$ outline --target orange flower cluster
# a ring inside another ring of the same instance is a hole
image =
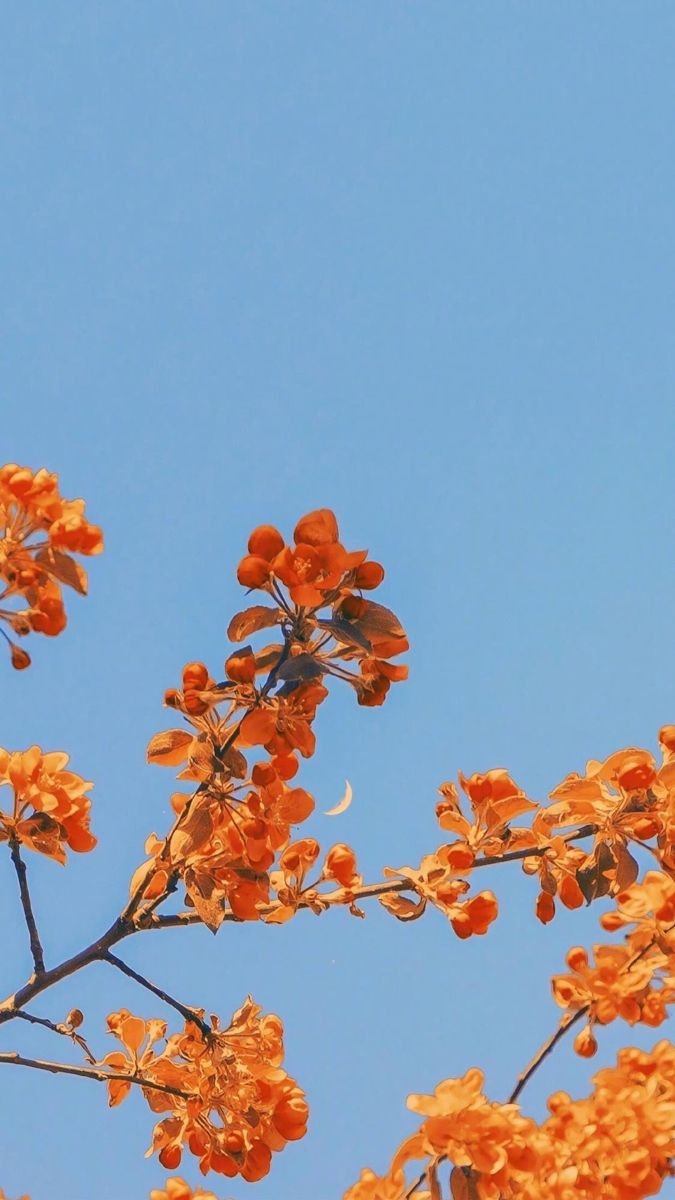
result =
[[[463,813],[457,788],[451,781],[440,786],[442,798],[436,809],[440,827],[461,836],[425,860],[419,872],[404,870],[421,896],[425,894],[430,869],[444,886],[479,867],[521,858],[524,872],[538,877],[540,889],[536,905],[537,917],[545,924],[555,915],[555,897],[571,910],[605,895],[616,896],[630,886],[638,876],[638,863],[629,848],[631,841],[641,847],[647,842],[667,868],[675,870],[675,726],[665,726],[659,733],[664,758],[660,769],[650,751],[635,749],[618,750],[603,762],[590,760],[585,775],[571,774],[550,793],[551,804],[541,805],[529,800],[504,769],[494,769],[483,775],[459,776],[460,787],[470,802],[471,817]],[[529,812],[532,816],[530,827],[513,827],[510,821]],[[594,838],[588,850],[577,843],[584,837]]]
[[[617,751],[602,762],[591,759],[584,775],[571,774],[549,795],[553,803],[537,812],[532,824],[532,834],[535,844],[547,851],[537,866],[529,861],[524,868],[529,873],[538,872],[542,889],[538,904],[538,914],[543,921],[551,919],[555,911],[554,897],[557,893],[565,907],[574,908],[606,895],[617,896],[637,879],[639,867],[628,845],[654,841],[660,853],[672,854],[675,825],[671,814],[675,800],[675,767],[663,742],[664,730],[659,735],[664,751],[664,762],[659,770],[650,751],[633,748]],[[557,832],[576,824],[594,836],[593,848],[586,853]]]
[[[66,846],[77,852],[85,852],[94,848],[96,841],[89,828],[90,799],[85,794],[93,785],[72,772],[64,769],[69,760],[68,755],[61,752],[43,753],[38,745],[22,752],[11,752],[0,748],[0,786],[10,785],[14,795],[12,813],[0,810],[0,842],[14,841],[62,863],[66,862]]]
[[[159,1160],[167,1170],[179,1166],[185,1147],[198,1159],[201,1172],[213,1171],[231,1177],[239,1174],[250,1183],[268,1174],[273,1152],[282,1150],[289,1141],[300,1139],[306,1132],[308,1109],[300,1087],[283,1069],[282,1022],[274,1015],[261,1016],[261,1010],[249,997],[224,1031],[219,1029],[217,1019],[212,1017],[210,1031],[205,1033],[195,1021],[186,1021],[183,1032],[166,1038],[166,1023],[159,1020],[144,1021],[125,1010],[110,1014],[107,1024],[124,1049],[107,1054],[100,1066],[147,1081],[141,1089],[153,1113],[171,1113],[156,1124],[149,1154],[159,1151]],[[110,1105],[118,1105],[132,1088],[132,1081],[113,1079],[108,1082]],[[178,1184],[174,1183],[168,1197],[173,1200]]]
[[[292,828],[307,820],[315,806],[311,794],[292,783],[300,760],[314,754],[316,742],[313,726],[319,705],[327,698],[326,679],[337,678],[354,687],[359,704],[381,704],[392,681],[404,678],[407,670],[386,661],[409,647],[405,634],[393,612],[362,597],[361,592],[379,585],[384,573],[379,564],[368,561],[366,551],[347,552],[338,540],[338,525],[331,511],[324,509],[307,514],[297,524],[292,548],[272,526],[259,526],[249,538],[249,553],[238,568],[240,583],[266,591],[275,605],[257,605],[237,614],[229,624],[229,637],[238,643],[263,628],[278,627],[280,640],[255,653],[249,644],[232,652],[225,663],[223,680],[217,681],[202,662],[191,662],[184,667],[180,688],[166,692],[165,703],[184,717],[186,726],[159,733],[148,745],[148,761],[182,768],[177,778],[197,784],[195,795],[175,794],[172,799],[177,821],[165,840],[152,836],[146,846],[149,857],[132,879],[132,895],[139,893],[144,903],[157,901],[181,880],[187,891],[187,902],[214,931],[229,910],[238,920],[286,920],[305,898],[320,912],[321,900],[304,896],[302,885],[287,878]],[[344,887],[346,904],[354,887],[355,869],[336,868],[334,852],[316,883],[332,880]],[[271,887],[280,893],[274,912],[267,914]],[[347,669],[350,662],[358,662],[359,673]],[[328,607],[331,615],[321,618],[320,609]]]
[[[412,888],[420,898],[418,904],[401,895],[385,895],[380,897],[380,903],[399,920],[408,921],[422,916],[428,901],[440,910],[449,920],[456,935],[463,940],[471,936],[485,934],[498,914],[497,899],[491,891],[485,890],[466,900],[462,899],[469,890],[469,883],[457,874],[458,869],[451,852],[451,847],[442,846],[436,852],[423,858],[418,869],[403,867],[397,869],[385,868],[384,876],[408,879]]]
[[[490,1103],[483,1093],[483,1073],[474,1067],[461,1078],[444,1080],[431,1095],[412,1095],[408,1097],[408,1108],[426,1118],[419,1129],[400,1146],[386,1175],[380,1178],[369,1171],[363,1171],[360,1181],[345,1193],[344,1200],[398,1200],[407,1195],[406,1170],[414,1160],[427,1159],[431,1162],[448,1159],[463,1173],[468,1169],[469,1176],[480,1175],[474,1195],[482,1200],[496,1200],[511,1193],[506,1190],[514,1173],[531,1171],[537,1161],[529,1143],[536,1128],[534,1122],[522,1116],[517,1105]],[[412,1194],[429,1197],[428,1189],[420,1184],[419,1190]]]
[[[180,1177],[175,1176],[167,1179],[165,1188],[151,1189],[149,1200],[217,1200],[215,1194],[200,1187],[193,1189]]]
[[[87,575],[71,554],[94,555],[103,551],[102,530],[86,521],[84,500],[65,500],[58,492],[58,476],[42,469],[35,473],[28,468],[9,463],[0,469],[0,580],[5,581],[0,596],[0,602],[12,603],[13,607],[0,607],[0,617],[18,637],[34,631],[53,637],[61,633],[66,624],[61,585],[65,584],[83,595],[87,590]],[[10,647],[13,666],[19,670],[30,665],[30,655],[5,635]],[[17,600],[26,607],[15,607]]]
[[[290,651],[277,678],[288,680],[318,678],[329,673],[348,681],[355,689],[360,705],[381,705],[392,682],[407,678],[407,667],[393,665],[387,661],[408,649],[405,633],[397,618],[387,609],[364,598],[361,592],[376,589],[385,577],[381,564],[367,559],[367,551],[346,551],[340,541],[337,521],[331,509],[320,509],[304,515],[295,526],[294,545],[287,545],[281,533],[273,526],[260,526],[252,532],[248,544],[249,554],[242,559],[237,570],[238,581],[248,588],[263,590],[280,606],[273,623],[267,609],[251,609],[234,617],[228,633],[236,641],[269,623],[280,624]],[[359,676],[346,671],[339,660],[359,662]],[[330,607],[331,617],[320,619],[319,611]]]
[[[549,1099],[550,1117],[540,1125],[522,1115],[517,1104],[491,1103],[482,1092],[483,1074],[474,1067],[462,1078],[441,1082],[432,1096],[409,1096],[408,1106],[425,1118],[419,1130],[401,1145],[384,1177],[367,1170],[344,1195],[344,1200],[430,1200],[441,1191],[429,1191],[429,1183],[441,1164],[448,1162],[453,1200],[576,1200],[580,1196],[590,1200],[640,1200],[656,1193],[671,1174],[675,1145],[675,1047],[664,1040],[649,1053],[633,1049],[621,1050],[616,1067],[603,1070],[594,1076],[595,1089],[587,1099],[575,1101],[559,1091]],[[405,1174],[420,1159],[426,1164],[417,1182],[409,1183]]]
[[[594,1023],[605,1025],[620,1017],[631,1025],[638,1023],[656,1027],[667,1018],[667,1005],[675,1002],[675,881],[661,872],[649,871],[641,884],[636,883],[619,895],[617,908],[601,917],[601,923],[609,932],[630,926],[623,945],[598,945],[594,947],[595,965],[591,965],[586,950],[581,947],[573,947],[566,956],[570,973],[554,976],[552,982],[554,999],[570,1015],[582,1010],[588,1014],[588,1025],[576,1038],[575,1049],[582,1056],[590,1057],[597,1051],[597,1044],[593,1032]]]

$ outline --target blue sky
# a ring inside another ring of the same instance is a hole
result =
[[[526,0],[483,3],[326,0],[40,4],[27,0],[0,13],[2,133],[2,459],[59,471],[65,495],[82,495],[107,534],[106,554],[91,564],[91,597],[70,602],[70,629],[55,642],[33,639],[33,671],[4,675],[1,745],[68,749],[74,769],[96,781],[94,819],[100,849],[67,868],[31,861],[35,900],[52,962],[101,931],[120,906],[147,833],[166,827],[172,773],[144,765],[145,743],[167,721],[160,701],[187,659],[223,663],[228,618],[242,603],[233,571],[253,525],[270,519],[290,532],[299,513],[326,504],[337,510],[347,545],[366,546],[389,570],[381,592],[411,633],[411,679],[371,712],[338,691],[318,716],[318,753],[303,773],[323,812],[352,781],[355,802],[339,821],[315,817],[309,830],[323,842],[350,841],[368,878],[436,848],[435,787],[453,774],[507,765],[530,795],[541,798],[569,771],[622,745],[653,745],[659,725],[673,721],[673,336],[673,4]],[[535,889],[519,872],[503,870],[490,881],[501,898],[501,919],[487,938],[460,944],[438,913],[408,927],[375,910],[360,922],[341,912],[280,927],[154,934],[125,946],[127,958],[185,998],[227,1016],[248,992],[286,1023],[288,1068],[307,1088],[313,1112],[309,1136],[276,1159],[271,1177],[255,1188],[214,1178],[218,1194],[274,1200],[337,1198],[365,1164],[381,1169],[412,1124],[403,1099],[473,1065],[484,1066],[491,1095],[501,1098],[557,1018],[547,984],[570,943],[597,938],[597,913],[565,914],[544,930],[532,917]],[[141,1200],[167,1173],[144,1157],[153,1118],[139,1097],[111,1113],[96,1085],[7,1069],[0,1079],[2,1187],[38,1200]],[[124,1004],[149,1017],[160,1009],[102,966],[61,987],[33,1009],[59,1019],[77,1002],[94,1042],[106,1012]],[[3,995],[29,972],[10,869],[0,871]],[[563,1046],[524,1095],[525,1110],[540,1115],[545,1094],[561,1086],[583,1094],[590,1069]],[[7,1027],[1,1045],[58,1053],[48,1039]],[[611,1059],[624,1029],[602,1035],[602,1061]]]

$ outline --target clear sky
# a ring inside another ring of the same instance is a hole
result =
[[[59,471],[65,495],[82,495],[107,535],[106,555],[91,562],[91,597],[70,599],[70,629],[55,642],[33,638],[34,669],[3,675],[2,745],[68,749],[74,769],[93,780],[99,849],[68,867],[31,861],[35,900],[52,962],[100,932],[119,908],[148,831],[166,828],[173,773],[144,765],[146,740],[168,722],[160,700],[189,658],[222,665],[229,616],[243,604],[233,571],[253,525],[272,520],[290,533],[297,515],[324,504],[337,510],[348,546],[367,546],[389,569],[381,594],[409,628],[411,675],[381,709],[363,710],[338,691],[319,713],[317,755],[303,773],[323,812],[351,780],[355,802],[341,819],[313,818],[309,833],[354,844],[366,876],[414,860],[443,841],[434,821],[435,787],[453,774],[507,765],[529,794],[542,798],[567,772],[622,745],[653,745],[659,725],[675,720],[673,623],[674,273],[674,8],[671,0],[429,0],[68,2],[23,0],[0,10],[2,345],[0,459]],[[273,1200],[337,1199],[366,1163],[380,1170],[413,1123],[403,1099],[475,1064],[485,1067],[490,1094],[500,1100],[557,1018],[547,984],[570,944],[597,937],[597,914],[565,914],[544,930],[531,915],[536,890],[516,869],[492,877],[503,911],[488,937],[461,944],[438,913],[408,927],[373,909],[362,922],[338,912],[274,927],[150,934],[126,945],[127,958],[192,1002],[228,1015],[248,992],[286,1023],[288,1068],[306,1087],[313,1112],[308,1137],[276,1158],[271,1177],[254,1188],[213,1177],[218,1194]],[[0,1077],[0,1185],[38,1200],[143,1200],[167,1173],[144,1157],[154,1120],[139,1096],[110,1113],[98,1085],[7,1069]],[[123,978],[94,968],[32,1007],[59,1020],[77,1002],[99,1047],[104,1013],[125,1004],[146,1016],[165,1014]],[[29,972],[11,872],[0,870],[3,995]],[[536,1116],[547,1093],[561,1086],[583,1095],[590,1068],[563,1046],[522,1098]],[[54,1055],[50,1034],[5,1027],[0,1048],[28,1047]],[[621,1037],[650,1046],[661,1034],[603,1033],[602,1060],[610,1060]]]

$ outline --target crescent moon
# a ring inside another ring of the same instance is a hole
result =
[[[323,814],[327,816],[334,816],[339,815],[346,811],[351,804],[353,796],[352,788],[348,780],[345,783],[345,791],[343,796],[339,802],[332,808]]]

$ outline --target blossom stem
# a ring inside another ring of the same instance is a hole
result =
[[[212,1032],[211,1025],[202,1018],[196,1009],[183,1004],[161,988],[154,984],[117,956],[113,954],[108,950],[102,956],[102,960],[109,963],[150,992],[175,1009],[186,1019],[197,1025],[205,1036]]]
[[[10,854],[17,876],[22,907],[29,936],[30,946],[34,964],[35,972],[37,976],[44,974],[45,970],[44,952],[40,939],[30,897],[27,879],[27,870],[20,853],[19,843],[16,837],[10,837]]]

